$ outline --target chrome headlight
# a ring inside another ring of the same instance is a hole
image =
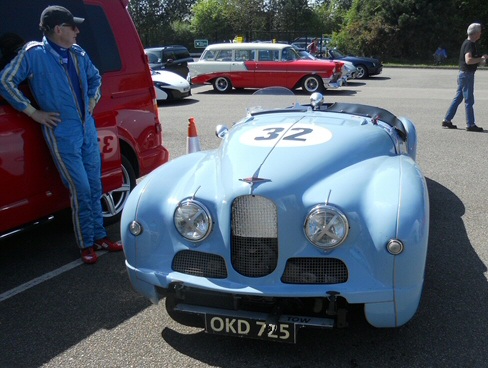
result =
[[[304,226],[305,235],[311,243],[320,248],[326,250],[332,249],[340,245],[347,238],[349,227],[346,216],[338,209],[329,205],[318,205],[311,210],[306,219]]]
[[[190,199],[180,202],[174,213],[174,223],[177,230],[185,239],[193,242],[197,242],[205,239],[211,231],[212,227],[212,221],[209,210],[201,203],[193,199]]]

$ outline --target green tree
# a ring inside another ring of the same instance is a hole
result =
[[[236,35],[244,36],[247,41],[251,41],[254,39],[253,35],[253,31],[261,31],[266,29],[266,16],[264,4],[263,0],[228,0],[225,9],[225,18]]]
[[[128,9],[135,24],[142,42],[145,47],[155,45],[159,37],[160,31],[159,20],[160,16],[163,12],[160,0],[134,0],[129,3]]]
[[[480,0],[131,0],[129,8],[144,45],[151,46],[180,43],[190,46],[193,38],[206,38],[211,43],[232,39],[236,35],[244,36],[249,40],[268,40],[274,38],[291,42],[297,36],[318,36],[324,34],[332,34],[334,44],[347,53],[368,56],[378,56],[386,60],[429,60],[437,46],[441,45],[447,49],[449,55],[455,60],[469,24],[477,21],[483,24],[488,16],[488,7]],[[488,53],[488,38],[486,34],[480,41],[480,49]]]
[[[322,34],[331,35],[335,32],[339,32],[340,31],[346,15],[352,4],[352,0],[326,0],[315,6],[313,10],[319,22],[319,26]]]
[[[145,47],[158,46],[175,43],[185,43],[188,38],[188,30],[192,6],[196,0],[131,0],[128,9],[133,19],[143,44]]]
[[[277,29],[286,30],[292,35],[291,40],[297,37],[310,36],[312,37],[319,36],[324,33],[319,13],[315,12],[309,1],[305,0],[278,0],[278,10],[275,19],[275,26]]]
[[[220,42],[230,37],[229,34],[233,34],[232,29],[226,17],[226,12],[227,0],[198,0],[196,4],[193,6],[192,11],[191,28],[196,38],[208,38],[210,43]]]
[[[368,1],[354,0],[352,5],[345,17],[343,25],[340,31],[334,34],[334,39],[338,46],[348,52],[369,56],[370,55],[380,56],[385,59],[415,60],[431,58],[434,51],[439,45],[443,45],[451,55],[457,55],[462,40],[466,37],[465,31],[469,23],[485,17],[487,12],[486,7],[481,5],[479,0],[464,1],[460,0],[372,0]],[[480,4],[476,13],[472,7],[475,3]]]

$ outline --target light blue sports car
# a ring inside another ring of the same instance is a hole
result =
[[[398,327],[409,321],[418,308],[423,286],[429,230],[429,202],[426,181],[416,161],[417,136],[414,124],[383,109],[364,105],[341,103],[325,103],[322,94],[313,93],[310,105],[295,104],[292,93],[284,99],[291,99],[280,109],[263,107],[266,101],[281,101],[276,88],[258,91],[260,107],[248,110],[247,116],[230,128],[219,126],[216,133],[223,141],[217,150],[194,152],[176,159],[153,171],[133,190],[123,211],[121,229],[128,273],[134,289],[155,303],[164,297],[168,314],[183,325],[200,326],[210,333],[289,342],[295,342],[300,327],[344,327],[348,325],[348,310],[362,307],[367,321],[374,327]]]

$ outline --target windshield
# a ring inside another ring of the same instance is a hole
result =
[[[292,106],[299,106],[295,94],[289,89],[282,87],[276,87],[275,86],[261,89],[253,93],[248,104],[247,112],[247,116],[260,112],[278,109],[286,109]]]

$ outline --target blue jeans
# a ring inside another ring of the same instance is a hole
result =
[[[451,122],[455,115],[458,107],[464,98],[465,103],[466,117],[466,122],[468,127],[475,125],[474,111],[473,107],[474,103],[474,72],[468,72],[460,71],[458,77],[457,83],[458,85],[455,96],[449,108],[445,117],[445,121]]]

